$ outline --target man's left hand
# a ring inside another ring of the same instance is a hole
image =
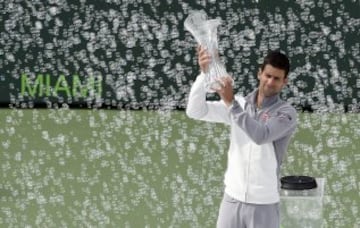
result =
[[[233,89],[233,80],[230,76],[227,76],[220,78],[219,81],[222,86],[220,89],[216,90],[216,91],[224,102],[228,107],[230,106],[234,98]]]

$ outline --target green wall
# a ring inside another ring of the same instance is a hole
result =
[[[0,149],[0,227],[7,227],[92,227],[214,227],[220,202],[223,192],[223,176],[225,171],[229,129],[223,125],[190,120],[182,111],[139,111],[89,110],[1,109],[0,114],[0,136],[1,140]],[[323,214],[325,227],[338,228],[358,227],[360,223],[358,215],[359,207],[359,141],[360,117],[356,114],[326,114],[322,115],[299,113],[299,126],[292,140],[286,157],[283,164],[282,175],[300,174],[326,178]]]

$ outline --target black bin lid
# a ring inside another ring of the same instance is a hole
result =
[[[317,184],[315,178],[308,176],[285,176],[280,179],[281,183],[281,187],[282,189],[295,190],[302,190],[313,189],[317,187]]]

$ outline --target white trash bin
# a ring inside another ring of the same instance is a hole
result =
[[[321,228],[323,223],[323,202],[325,178],[314,178],[306,176],[287,176],[282,178],[281,177],[280,204],[280,208],[281,228]]]

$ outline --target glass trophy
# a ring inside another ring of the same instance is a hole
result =
[[[206,13],[202,10],[200,11],[194,11],[186,18],[184,23],[185,29],[189,31],[193,36],[199,45],[206,49],[208,53],[211,57],[211,61],[206,72],[204,72],[206,77],[205,82],[205,87],[208,92],[214,92],[222,86],[218,79],[221,77],[228,76],[224,64],[220,60],[218,53],[217,28],[221,23],[220,19],[208,19]]]

